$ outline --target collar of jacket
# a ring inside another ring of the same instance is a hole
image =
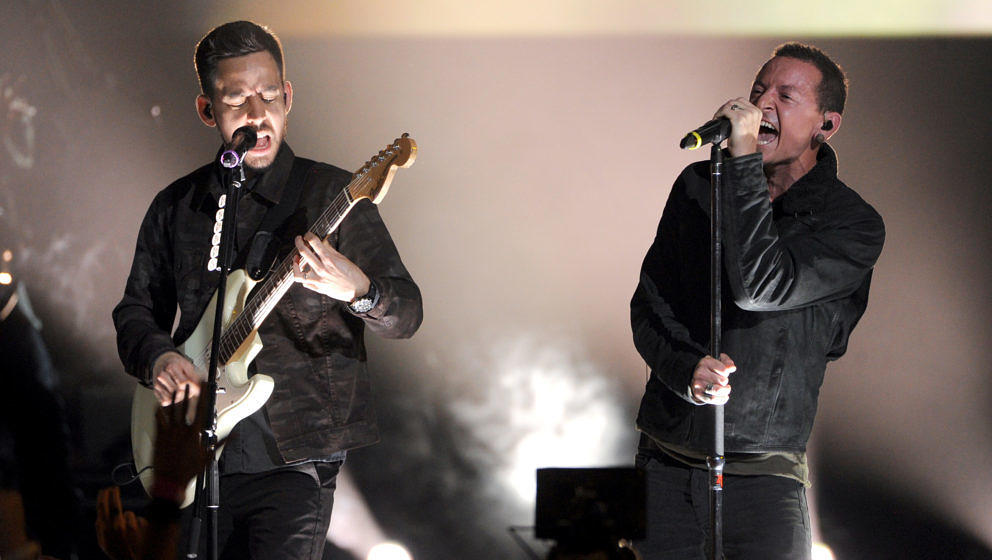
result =
[[[811,170],[792,185],[780,199],[782,212],[791,215],[811,214],[821,207],[837,175],[837,160],[835,152],[829,145],[823,143],[817,155],[817,162]]]
[[[257,185],[251,191],[274,204],[278,203],[287,181],[296,156],[285,140],[280,147],[276,157],[271,166],[258,177]],[[220,166],[219,159],[223,146],[218,151],[212,165],[208,166],[210,170],[209,182],[206,189],[200,191],[192,202],[194,208],[200,208],[202,203],[206,203],[206,197],[210,198],[215,209],[220,195],[225,193],[227,188],[222,181],[223,174],[226,170]]]

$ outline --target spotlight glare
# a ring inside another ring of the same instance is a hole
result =
[[[367,555],[366,560],[412,560],[410,553],[400,544],[393,542],[385,542],[377,545],[372,548]]]
[[[471,428],[475,436],[497,458],[491,491],[523,511],[533,507],[536,487],[535,469],[547,467],[585,467],[615,463],[618,457],[626,457],[627,449],[620,444],[629,430],[629,423],[609,379],[574,342],[520,333],[492,344],[488,351],[491,357],[486,366],[496,374],[484,377],[490,387],[474,399],[458,399],[449,406],[457,419]]]
[[[835,560],[835,556],[829,546],[821,542],[815,542],[812,547],[812,560]]]

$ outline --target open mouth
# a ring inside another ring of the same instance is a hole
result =
[[[257,141],[252,151],[259,151],[259,152],[267,150],[271,144],[271,138],[268,136],[260,136]]]
[[[760,124],[758,136],[758,145],[765,145],[770,143],[779,137],[779,132],[775,125],[766,120],[762,120]]]

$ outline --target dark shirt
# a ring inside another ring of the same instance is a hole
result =
[[[725,408],[725,445],[728,452],[804,451],[812,426],[827,361],[839,358],[846,350],[849,335],[866,308],[871,272],[885,239],[882,220],[872,207],[836,178],[836,157],[829,145],[822,146],[815,167],[772,204],[759,153],[726,160],[723,203],[724,227],[722,349],[738,366],[731,376],[732,394]],[[709,180],[708,161],[687,166],[674,185],[659,225],[657,235],[645,258],[630,310],[636,348],[652,370],[638,414],[637,427],[657,441],[707,451],[712,433],[707,407],[694,405],[687,391],[696,364],[709,350]]]
[[[381,336],[395,338],[412,336],[423,318],[420,291],[407,272],[374,204],[362,199],[328,238],[332,245],[361,268],[376,285],[380,301],[368,313],[354,314],[346,305],[294,283],[258,330],[264,347],[251,365],[258,372],[272,376],[276,384],[264,408],[283,462],[330,457],[340,451],[373,443],[378,439],[364,344],[365,327]],[[113,312],[119,353],[126,371],[148,385],[154,360],[183,342],[194,330],[217,284],[217,273],[206,270],[219,197],[223,192],[219,166],[213,162],[174,182],[155,197],[142,223],[124,296]],[[271,167],[258,179],[258,183],[239,203],[236,268],[244,260],[253,235],[268,209],[279,201],[295,165],[313,165],[305,175],[301,197],[295,212],[275,231],[279,259],[293,251],[293,238],[305,232],[349,182],[352,174],[339,168],[295,157],[289,146],[284,143]],[[178,307],[179,317],[175,332],[169,335]]]

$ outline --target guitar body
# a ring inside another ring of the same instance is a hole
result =
[[[262,407],[272,393],[274,383],[271,377],[259,374],[248,378],[247,367],[263,347],[257,330],[251,333],[227,363],[218,366],[217,379],[218,390],[216,398],[217,424],[216,435],[219,440],[230,434],[236,424]],[[141,471],[152,464],[154,443],[156,432],[156,413],[160,405],[152,390],[140,385],[136,389],[132,403],[131,432],[134,461],[145,490],[150,493],[153,476],[152,469]],[[215,293],[193,333],[178,349],[192,360],[198,372],[205,377],[208,367],[210,347],[217,298]],[[248,294],[255,283],[241,269],[230,273],[227,283],[224,314],[225,329],[243,308]],[[192,504],[195,481],[190,481],[182,507]],[[218,458],[223,449],[219,445],[216,452]]]

